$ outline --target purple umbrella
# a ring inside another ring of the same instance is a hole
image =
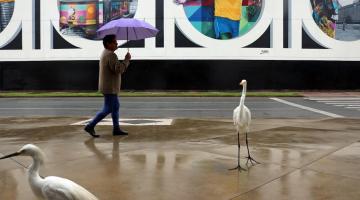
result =
[[[119,40],[139,40],[152,37],[155,37],[159,30],[154,27],[146,22],[145,21],[132,18],[121,18],[119,19],[110,21],[99,29],[97,32],[98,37],[101,38],[111,34],[116,35],[116,39]]]

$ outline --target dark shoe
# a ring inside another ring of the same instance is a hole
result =
[[[124,131],[120,130],[122,129],[116,129],[118,130],[113,130],[113,136],[119,136],[124,135],[128,135],[128,133]]]
[[[100,137],[100,135],[97,135],[94,129],[95,128],[92,128],[87,125],[88,126],[85,126],[84,130],[88,133],[93,137],[98,138],[96,137]]]

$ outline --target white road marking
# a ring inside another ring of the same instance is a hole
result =
[[[338,106],[343,107],[347,106],[351,107],[352,106],[360,106],[360,104],[329,104],[327,105]]]
[[[344,100],[360,100],[360,97],[332,97],[322,98],[310,97],[306,97],[308,98],[303,98],[305,99],[319,101],[325,100],[323,101],[332,100],[341,100],[339,101]]]
[[[324,111],[309,107],[305,106],[304,106],[287,101],[282,99],[276,98],[269,98],[271,99],[278,102],[282,103],[299,108],[313,112],[321,114],[335,118],[344,118],[344,116]]]
[[[119,125],[122,126],[166,126],[172,125],[173,121],[173,119],[155,119],[148,118],[144,119],[140,118],[136,119],[131,119],[123,118],[119,120]],[[105,118],[96,125],[100,125],[111,126],[113,125],[112,120],[111,118]],[[71,124],[69,125],[85,125],[89,123],[92,119],[87,119],[89,120],[85,120]]]
[[[156,110],[175,111],[231,111],[233,110],[232,108],[226,109],[228,108],[220,109],[206,109],[196,108],[192,109],[184,108],[119,108],[122,110],[138,110],[151,111]],[[102,108],[96,107],[93,108],[0,108],[0,110],[99,110]]]
[[[360,101],[358,100],[354,101],[356,100],[351,100],[347,101],[343,100],[339,101],[341,100],[328,100],[324,101],[326,100],[322,100],[317,102],[330,103],[338,102],[341,103],[345,103],[349,102],[356,103],[360,103]]]
[[[63,108],[65,107],[59,108],[50,108],[42,107],[44,108],[39,107],[35,108],[35,107],[30,108],[28,107],[20,108],[22,107],[18,107],[14,108],[0,108],[0,110],[90,110],[97,109],[97,110],[101,108],[74,108],[76,107],[72,108]]]
[[[326,97],[321,98],[313,97],[309,97],[307,98],[303,98],[305,99],[319,102],[320,103],[324,103],[324,104],[338,107],[342,107],[348,109],[352,109],[358,111],[359,111],[358,108],[360,108],[360,97]]]
[[[360,107],[346,107],[344,108],[353,109],[360,109]]]
[[[329,105],[334,104],[344,104],[342,105],[347,104],[360,104],[360,102],[325,102],[317,101],[319,102],[327,104],[331,104]]]

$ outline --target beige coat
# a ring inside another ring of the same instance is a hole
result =
[[[113,52],[109,50],[105,49],[104,50],[101,55],[99,65],[99,92],[103,93],[104,94],[117,94],[120,92],[121,84],[121,74],[125,72],[129,64],[129,61],[119,61],[117,55]]]

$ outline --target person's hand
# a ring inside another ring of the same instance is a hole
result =
[[[130,60],[131,59],[131,55],[128,51],[127,54],[125,56],[125,60]]]
[[[187,2],[187,0],[175,0],[173,1],[177,4],[183,4]]]

